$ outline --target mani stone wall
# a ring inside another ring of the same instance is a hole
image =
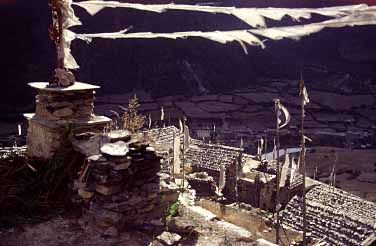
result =
[[[174,126],[167,126],[169,127],[161,128],[155,128],[144,131],[144,134],[159,146],[167,146],[172,147],[174,139],[174,134],[177,136],[181,137],[181,141],[183,136],[182,135],[179,130],[179,129]]]
[[[79,186],[78,193],[86,203],[87,207],[87,213],[91,226],[103,234],[114,236],[120,231],[126,228],[131,228],[153,223],[164,223],[168,206],[177,201],[178,197],[177,186],[173,183],[169,183],[169,175],[160,172],[161,165],[160,158],[156,154],[154,149],[147,144],[139,142],[136,136],[131,136],[125,131],[117,131],[108,134],[107,136],[102,136],[98,153],[87,157],[87,165],[81,175],[81,179],[75,183]],[[82,140],[78,143],[82,144]]]
[[[324,239],[325,245],[351,246],[370,245],[374,245],[376,240],[375,234],[376,226],[376,204],[362,199],[342,190],[318,182],[306,195],[307,209],[307,228],[317,240]],[[302,201],[300,197],[295,196],[287,205],[283,213],[283,224],[288,227],[302,231]]]

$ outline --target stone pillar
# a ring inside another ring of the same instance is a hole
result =
[[[103,132],[104,129],[112,120],[103,116],[94,116],[94,99],[95,89],[101,88],[93,85],[77,82],[71,86],[67,87],[48,87],[48,82],[35,82],[28,84],[33,88],[37,89],[38,93],[36,97],[36,109],[35,113],[23,115],[28,119],[29,125],[27,138],[28,156],[35,159],[47,160],[51,159],[62,146],[67,131],[71,131],[76,134],[84,132]]]

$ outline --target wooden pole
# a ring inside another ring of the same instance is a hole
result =
[[[238,193],[238,170],[239,160],[236,160],[235,163],[236,166],[235,167],[236,176],[235,179],[235,191],[236,201],[239,208],[240,206],[240,205]]]
[[[183,191],[185,188],[185,160],[186,148],[189,146],[186,146],[186,140],[185,142],[186,136],[186,120],[184,117],[183,122],[183,158],[182,163],[183,161],[182,165],[183,167],[182,174],[182,178],[183,180],[182,179]]]
[[[303,190],[302,194],[303,198],[303,204],[302,208],[303,218],[303,246],[307,246],[306,237],[306,229],[307,225],[306,216],[306,194],[305,181],[306,177],[305,156],[305,147],[304,126],[304,121],[305,113],[304,111],[305,99],[303,91],[304,87],[304,82],[302,78],[300,84],[301,104],[301,147],[302,145],[301,152],[301,163],[303,170]]]
[[[238,206],[239,208],[240,206],[238,185],[239,173],[240,172],[239,169],[241,169],[242,163],[243,146],[241,144],[238,158],[235,163],[236,167],[236,174],[235,185],[236,199]]]
[[[183,166],[182,171],[182,185],[183,191],[185,186],[185,180],[184,182],[185,176],[185,147],[186,149],[185,145],[184,136],[183,138],[183,153],[182,168]],[[185,127],[183,133],[183,135],[185,131]]]
[[[267,140],[268,142],[267,136],[267,132],[265,131],[264,146],[265,159],[267,159]]]
[[[176,173],[175,166],[175,158],[176,160],[175,151],[175,142],[176,134],[174,130],[173,132],[173,136],[172,149],[173,155],[172,164],[173,162],[172,167],[172,177],[175,181],[175,171]]]
[[[280,121],[279,123],[280,107],[280,100],[278,99],[274,99],[275,104],[276,120],[276,150],[277,154],[276,159],[276,169],[277,174],[276,187],[276,214],[277,218],[276,229],[276,244],[279,244],[280,238],[279,232],[280,230],[279,209],[280,199],[280,191],[279,187],[280,179],[280,173],[279,154],[279,149],[280,145],[279,140],[279,127]]]
[[[64,59],[64,54],[63,50],[64,50],[63,44],[64,40],[63,33],[63,18],[62,11],[60,7],[59,5],[57,10],[58,12],[58,16],[59,34],[59,46],[58,50],[60,50],[60,52],[57,51],[57,52],[60,57],[60,60],[58,56],[58,68],[65,69]]]
[[[62,11],[61,0],[51,0],[52,17],[53,19],[52,25],[50,31],[50,36],[53,41],[54,41],[56,50],[56,56],[57,68],[65,69],[64,68],[64,55],[62,51],[63,49],[63,15]]]

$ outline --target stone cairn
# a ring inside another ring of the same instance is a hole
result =
[[[154,149],[147,144],[138,141],[136,136],[132,136],[126,131],[116,131],[101,136],[101,141],[95,141],[95,136],[91,136],[87,141],[80,139],[73,144],[79,149],[85,148],[88,151],[87,143],[91,143],[99,147],[99,152],[87,157],[87,163],[81,174],[80,179],[76,181],[79,196],[85,201],[87,214],[89,218],[89,222],[93,228],[105,235],[116,236],[121,229],[136,227],[147,225],[163,225],[168,207],[178,199],[178,187],[173,183],[169,183],[169,176],[160,172],[161,165],[160,159],[156,154]]]
[[[36,97],[36,114],[41,117],[54,120],[57,119],[65,119],[69,118],[74,119],[90,119],[93,113],[93,108],[94,95],[92,90],[67,91],[65,92],[56,93],[53,91],[45,90],[41,90],[39,94]]]
[[[110,123],[112,119],[102,116],[96,116],[94,113],[94,99],[95,89],[99,88],[98,86],[77,82],[73,85],[68,87],[49,87],[49,84],[45,82],[35,82],[29,84],[32,88],[37,89],[38,93],[36,97],[36,108],[35,113],[29,114],[24,114],[29,123],[27,140],[28,150],[28,156],[33,158],[49,160],[60,150],[64,143],[64,137],[68,127],[73,133],[91,132],[102,132]]]

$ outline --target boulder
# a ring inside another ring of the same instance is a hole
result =
[[[182,237],[179,235],[175,233],[167,232],[165,231],[157,237],[158,241],[162,242],[164,244],[169,246],[172,245],[176,244],[180,241]]]
[[[100,134],[99,134],[86,138],[88,139],[81,140],[79,140],[83,138],[74,138],[72,141],[73,148],[78,152],[83,154],[86,156],[92,156],[101,154],[100,149],[100,147],[104,145],[109,142],[108,138]]]
[[[176,217],[174,218],[167,223],[169,231],[183,235],[192,233],[193,231],[197,226],[198,225],[191,220],[183,217]]]

